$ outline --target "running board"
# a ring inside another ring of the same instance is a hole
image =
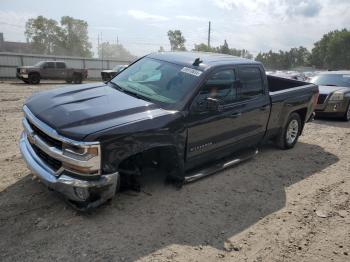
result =
[[[247,150],[242,153],[238,155],[236,154],[234,158],[229,159],[227,158],[223,161],[213,164],[205,168],[198,170],[192,171],[189,175],[184,177],[184,183],[189,183],[208,176],[232,166],[236,165],[253,157],[257,154],[258,154],[258,149],[253,149],[255,150]]]

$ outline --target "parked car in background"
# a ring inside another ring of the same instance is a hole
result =
[[[317,100],[318,85],[266,75],[263,65],[258,62],[227,55],[193,52],[163,52],[148,55],[133,63],[107,83],[95,83],[82,85],[77,88],[67,87],[35,94],[27,100],[23,108],[24,112],[23,124],[24,128],[20,142],[20,147],[23,157],[31,171],[48,187],[62,193],[71,204],[80,209],[84,210],[95,207],[112,198],[121,186],[125,185],[139,188],[139,179],[148,167],[163,169],[165,177],[180,183],[191,182],[243,161],[255,155],[259,146],[264,142],[272,139],[282,149],[289,149],[294,147],[313,111]]]
[[[302,73],[295,71],[270,71],[266,73],[269,75],[276,76],[278,77],[290,79],[301,81],[305,81],[307,78],[304,73]]]
[[[312,78],[311,81],[313,83],[319,85],[320,92],[316,108],[315,109],[316,116],[321,116],[334,117],[341,118],[347,121],[350,121],[350,71],[328,71],[319,74]]]
[[[104,83],[105,82],[109,81],[114,77],[120,72],[125,69],[128,65],[117,65],[111,70],[105,70],[101,72],[101,76]]]
[[[83,80],[87,78],[88,73],[87,69],[79,69],[71,68],[67,67],[66,62],[56,61],[42,61],[32,66],[26,66],[18,67],[16,73],[16,77],[20,79],[26,83],[35,84],[39,84],[42,79],[55,80],[64,80],[68,83],[72,83],[78,84],[82,83]]]

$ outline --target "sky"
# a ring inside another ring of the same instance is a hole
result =
[[[156,51],[162,46],[167,50],[171,49],[167,35],[168,30],[180,29],[186,40],[186,48],[190,50],[194,48],[194,44],[207,43],[208,31],[208,20],[212,23],[211,46],[222,45],[226,39],[229,46],[239,49],[246,49],[255,55],[260,52],[265,52],[271,49],[275,51],[282,50],[287,50],[293,47],[304,46],[311,49],[314,42],[318,41],[324,34],[332,30],[346,28],[350,29],[350,0],[145,0],[130,0],[126,1],[114,0],[61,0],[57,1],[41,0],[0,0],[0,32],[4,33],[5,41],[25,41],[24,30],[25,22],[30,18],[40,15],[57,20],[66,15],[87,21],[89,25],[89,33],[90,41],[95,49],[97,45],[98,34],[102,33],[102,40],[114,43],[118,40],[135,55],[139,56]]]

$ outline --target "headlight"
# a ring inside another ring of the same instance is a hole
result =
[[[99,143],[95,145],[81,146],[82,145],[77,146],[64,143],[63,146],[63,154],[73,160],[69,162],[63,162],[62,164],[65,169],[74,173],[77,173],[81,175],[100,175],[101,157],[101,152]]]
[[[343,100],[344,98],[344,93],[340,92],[342,91],[337,91],[335,92],[334,92],[331,96],[329,100],[332,101],[336,101]]]
[[[22,69],[24,68],[20,69],[20,73],[26,73],[26,69]]]

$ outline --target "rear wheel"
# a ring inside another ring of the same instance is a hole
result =
[[[73,80],[74,84],[81,84],[82,82],[82,75],[80,74],[74,74],[73,76]]]
[[[28,82],[31,84],[39,84],[40,82],[40,75],[37,73],[33,73],[31,74],[30,74],[28,78]]]
[[[286,124],[277,138],[276,143],[281,149],[289,149],[294,147],[297,142],[298,138],[300,135],[302,127],[300,115],[296,113],[291,113]]]
[[[347,107],[346,112],[344,114],[343,119],[346,121],[350,121],[350,101]]]

